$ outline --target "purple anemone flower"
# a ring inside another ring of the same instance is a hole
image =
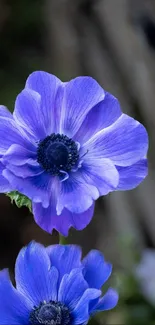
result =
[[[106,195],[112,191],[133,189],[147,176],[147,163],[146,156],[148,148],[148,137],[144,126],[132,118],[122,113],[118,100],[108,92],[104,91],[100,85],[91,77],[78,77],[68,82],[62,82],[56,77],[45,72],[34,72],[27,79],[25,88],[17,97],[14,111],[12,116],[2,105],[0,109],[0,155],[1,159],[0,172],[0,192],[8,192],[14,190],[18,191],[31,199],[35,221],[45,230],[49,232],[54,228],[64,235],[68,235],[68,230],[71,226],[79,230],[83,229],[91,220],[94,209],[94,202],[99,196]]]
[[[33,242],[21,250],[16,260],[15,271],[16,289],[11,283],[7,269],[0,271],[0,324],[23,325],[86,325],[93,314],[114,308],[118,301],[118,295],[116,291],[111,288],[102,296],[101,288],[111,274],[112,268],[111,264],[104,261],[102,254],[96,250],[92,250],[81,262],[81,251],[80,247],[73,245],[56,245],[46,248],[39,244]]]

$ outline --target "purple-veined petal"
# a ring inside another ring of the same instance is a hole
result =
[[[64,91],[64,95],[61,114],[60,129],[60,133],[64,133],[69,137],[73,137],[80,127],[86,116],[92,107],[104,99],[105,93],[101,86],[91,77],[78,77],[65,84]]]
[[[8,270],[4,269],[5,270],[0,271],[0,324],[4,324],[6,325],[10,324],[17,325],[22,325],[20,324],[26,325],[28,324],[29,316],[30,313],[33,307],[33,306],[30,301],[14,288],[11,282],[9,275]]]
[[[7,109],[8,108],[3,105],[0,105],[0,117],[4,117],[8,118],[13,119],[13,114],[12,116],[11,112]]]
[[[84,278],[82,274],[82,270],[78,269],[74,269],[69,273],[71,274],[65,274],[62,279],[60,285],[58,295],[58,301],[60,301],[66,305],[69,309],[71,311],[75,308],[78,302],[85,291],[88,287],[88,285]]]
[[[104,158],[98,159],[94,158],[90,158],[86,155],[84,158],[84,162],[82,165],[81,172],[86,182],[95,186],[96,186],[100,194],[101,195],[105,195],[112,191],[117,187],[119,180],[119,174],[115,166],[111,160],[109,159]]]
[[[78,230],[81,230],[85,228],[90,222],[93,216],[94,210],[94,202],[90,208],[82,213],[74,213],[65,208],[62,211],[60,215],[57,215],[55,206],[53,206],[53,203],[50,199],[50,203],[48,208],[43,208],[42,204],[38,203],[33,203],[33,212],[36,223],[43,229],[48,232],[51,233],[53,229],[55,229],[64,236],[67,236],[68,234],[69,229],[72,227]]]
[[[118,101],[114,96],[107,92],[105,92],[105,98],[91,109],[86,116],[80,128],[76,134],[75,134],[74,138],[82,144],[89,140],[94,134],[107,127],[114,123],[120,116],[122,114],[120,106]]]
[[[51,178],[47,173],[43,172],[41,174],[30,177],[25,178],[19,177],[15,175],[9,170],[5,169],[2,174],[9,182],[14,190],[16,190],[25,195],[29,198],[34,202],[37,203],[41,202],[44,207],[48,207],[49,203],[50,196],[51,182]]]
[[[43,119],[43,123],[47,132],[47,135],[52,133],[56,131],[56,126],[60,119],[60,115],[62,103],[61,102],[63,97],[63,93],[60,93],[63,88],[63,84],[58,78],[51,74],[41,71],[36,71],[31,74],[28,78],[26,82],[26,88],[32,89],[33,90],[37,92],[41,95],[41,104]],[[58,91],[60,87],[60,91],[59,93]]]
[[[40,94],[30,89],[25,89],[17,96],[15,104],[15,109],[13,114],[14,120],[18,123],[30,133],[34,136],[36,140],[40,140],[46,137],[47,133],[44,123],[43,113],[41,105],[41,98]]]
[[[106,293],[93,308],[92,313],[94,313],[98,311],[100,311],[109,310],[113,308],[117,305],[118,301],[118,293],[113,289],[111,288],[110,287]]]
[[[129,190],[133,189],[139,185],[147,175],[148,173],[148,168],[147,159],[143,159],[130,166],[126,167],[116,166],[117,169],[119,173],[119,183],[116,189],[117,190]]]
[[[50,260],[45,248],[41,245],[37,243],[31,242],[27,247],[22,249],[19,254],[16,261],[15,272],[16,286],[19,292],[21,292],[24,296],[28,297],[31,302],[35,305],[39,305],[40,302],[53,300],[57,299],[57,290],[58,272],[56,268],[54,267],[51,268]]]
[[[113,162],[115,164],[119,166],[127,166],[131,165],[135,163],[146,155],[148,148],[148,136],[146,130],[142,124],[130,117],[124,114],[122,114],[120,118],[114,123],[110,126],[94,135],[90,140],[86,142],[80,150],[80,155],[87,153],[87,160],[89,157],[106,158],[110,158]]]
[[[90,184],[87,184],[83,178],[80,172],[75,172],[77,173],[70,173],[70,177],[64,182],[61,183],[61,186],[59,196],[57,200],[57,207],[56,205],[57,214],[59,215],[61,214],[64,207],[71,211],[75,213],[81,213],[87,210],[99,196],[99,193],[96,187]]]
[[[27,136],[21,128],[19,129],[13,119],[4,117],[0,117],[0,154],[5,154],[5,153],[12,144],[18,144],[32,151],[36,150],[35,149],[35,146]]]
[[[2,175],[3,171],[5,168],[5,167],[0,161],[0,193],[4,193],[9,192],[13,189],[12,188],[7,179]]]
[[[101,291],[96,289],[90,289],[90,288],[86,290],[81,298],[75,308],[71,314],[72,315],[74,319],[74,323],[75,325],[82,324],[87,321],[88,321],[90,316],[89,313],[89,304],[95,299],[99,298],[101,294]]]
[[[88,253],[88,255],[83,259],[82,263],[84,267],[83,271],[84,277],[86,280],[89,286],[89,287],[98,289],[102,287],[105,282],[107,281],[111,274],[112,270],[112,266],[110,263],[106,262],[105,261],[103,256],[100,252],[96,250],[93,250]]]
[[[52,245],[46,248],[48,254],[50,259],[51,263],[52,266],[56,267],[59,273],[59,283],[60,283],[62,278],[65,274],[69,274],[72,270],[78,268],[78,269],[82,267],[81,260],[82,253],[80,247],[76,245],[63,245],[57,244],[59,245]]]

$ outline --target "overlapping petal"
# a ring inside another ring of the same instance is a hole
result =
[[[44,112],[41,106],[41,97],[39,93],[30,89],[24,89],[17,97],[15,104],[15,108],[14,111],[13,116],[16,122],[23,127],[27,131],[32,134],[37,141],[42,139],[46,137],[47,133],[44,123]]]
[[[16,261],[15,273],[17,290],[21,293],[26,297],[28,297],[30,301],[32,301],[33,306],[39,305],[41,301],[48,301],[57,299],[57,289],[58,273],[57,269],[53,267],[51,268],[50,260],[48,255],[45,249],[42,245],[37,244],[33,243],[29,244],[27,248],[23,248],[20,252]]]
[[[73,138],[83,144],[89,140],[94,134],[107,127],[114,123],[121,115],[122,114],[119,102],[118,101],[114,96],[107,92],[105,92],[105,96],[103,100],[96,105],[89,111],[77,133],[75,134]]]
[[[81,213],[87,210],[99,196],[98,188],[93,185],[86,183],[86,182],[82,177],[81,173],[77,172],[75,173],[71,173],[69,179],[68,179],[64,182],[61,183],[61,186],[56,208],[57,212],[59,216],[63,210],[64,207],[68,209],[70,211],[76,213]]]
[[[120,118],[114,123],[110,126],[94,135],[90,140],[85,143],[81,149],[81,155],[88,151],[87,155],[87,159],[95,157],[98,158],[108,158],[112,160],[115,165],[122,166],[128,166],[134,164],[145,156],[148,149],[148,136],[146,130],[143,125],[138,122],[132,118],[124,114],[122,114]]]
[[[54,245],[50,246],[46,249],[50,259],[51,263],[52,266],[56,267],[59,273],[59,283],[65,274],[69,274],[72,270],[73,269],[81,269],[81,259],[82,253],[80,247],[75,245]]]
[[[0,161],[0,193],[3,193],[8,192],[12,190],[12,188],[10,184],[6,178],[2,175],[3,171],[5,168],[5,167]]]
[[[96,186],[99,191],[100,195],[105,195],[117,188],[117,186],[119,182],[119,174],[115,166],[111,160],[109,159],[103,158],[99,159],[93,158],[89,158],[85,157],[84,162],[82,165],[81,172],[83,177],[89,185],[90,184]]]
[[[53,229],[55,229],[60,233],[65,236],[69,235],[68,234],[69,229],[72,227],[78,230],[82,230],[83,229],[88,225],[91,220],[93,216],[94,210],[94,202],[90,208],[82,213],[76,213],[72,212],[65,208],[62,211],[60,215],[57,215],[56,211],[56,207],[53,203],[51,199],[49,204],[48,208],[44,208],[41,203],[33,203],[33,212],[36,223],[43,229],[48,232],[51,233]]]
[[[93,312],[94,313],[98,311],[109,310],[113,308],[117,305],[118,301],[118,294],[115,289],[109,288],[105,295],[102,297],[93,309],[92,313]]]
[[[28,323],[29,316],[31,309],[32,311],[33,306],[26,296],[24,296],[13,287],[10,280],[8,270],[4,269],[4,270],[0,271],[0,324],[9,325],[7,324],[19,325],[24,324],[22,325],[27,325]]]
[[[4,117],[0,117],[0,155],[3,155],[9,148],[12,144],[18,144],[28,149],[33,151],[34,150],[34,146],[30,140],[24,132],[23,130],[18,127],[13,119]]]
[[[5,164],[10,163],[17,166],[21,166],[27,163],[34,161],[35,164],[36,160],[36,154],[35,150],[32,151],[18,144],[12,144],[8,149],[4,155],[3,154],[2,162]]]
[[[86,280],[89,285],[89,287],[100,289],[102,286],[107,280],[110,276],[112,271],[112,265],[109,263],[105,262],[103,256],[99,251],[95,250],[91,250],[89,254],[83,259],[83,263],[82,263],[84,267],[83,273]]]
[[[8,169],[4,169],[2,174],[8,181],[12,188],[16,190],[30,198],[33,202],[37,203],[41,202],[44,207],[48,207],[49,206],[50,194],[51,184],[51,180],[48,175],[48,174],[43,172],[36,175],[31,176],[24,178],[17,176],[12,172]]]
[[[89,304],[94,300],[95,300],[100,297],[101,293],[101,291],[100,290],[88,288],[84,293],[83,295],[76,306],[72,313],[72,315],[74,318],[74,323],[75,325],[82,324],[88,321],[90,316],[89,313]]]
[[[28,78],[26,82],[26,89],[31,89],[40,94],[41,98],[41,102],[42,116],[43,122],[45,129],[47,132],[47,134],[51,134],[52,132],[56,132],[57,128],[57,124],[60,119],[61,110],[63,97],[63,84],[58,78],[51,74],[41,71],[36,71],[31,74]]]
[[[117,190],[130,190],[134,188],[139,185],[146,176],[147,176],[148,172],[148,166],[147,159],[141,159],[141,160],[134,164],[130,166],[126,167],[116,166],[117,169],[119,174],[119,183],[117,187]]]
[[[104,91],[101,87],[93,78],[89,77],[78,77],[65,84],[64,91],[64,95],[62,109],[61,113],[60,128],[60,133],[64,133],[69,137],[73,137],[78,130],[85,118],[89,111],[98,103],[103,100],[105,95]]]
[[[82,274],[82,270],[78,269],[74,269],[69,273],[71,274],[65,274],[62,279],[60,285],[58,295],[58,301],[60,301],[64,303],[70,310],[71,311],[75,308],[81,297],[84,293],[87,288],[88,290],[88,285],[84,278]]]

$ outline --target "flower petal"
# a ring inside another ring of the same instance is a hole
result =
[[[4,165],[15,175],[24,178],[31,176],[34,176],[43,173],[43,169],[42,168],[38,163],[36,159],[36,153],[16,144],[14,144],[10,146],[10,147],[6,152],[2,159],[1,160]]]
[[[84,159],[84,163],[82,165],[81,171],[84,178],[86,182],[95,186],[96,186],[99,191],[100,195],[105,195],[112,191],[117,187],[119,180],[119,174],[115,166],[111,160],[109,159],[103,158],[99,159],[93,158],[94,159],[90,158],[87,159],[87,154]]]
[[[6,164],[11,162],[11,164],[19,166],[24,165],[24,164],[32,161],[32,160],[36,158],[36,153],[35,151],[31,151],[20,145],[16,144],[12,144],[6,152],[3,157],[2,160],[3,163]]]
[[[11,112],[7,109],[8,108],[3,105],[0,105],[0,117],[4,117],[8,118],[13,119],[13,114],[12,116]]]
[[[105,93],[101,86],[91,77],[78,77],[65,84],[63,104],[61,114],[60,128],[60,132],[65,134],[69,137],[73,137],[80,127],[86,116],[92,107],[93,107],[102,100],[104,99]]]
[[[83,259],[82,263],[84,267],[83,271],[84,277],[86,280],[89,286],[90,287],[98,289],[102,287],[105,282],[107,281],[111,274],[112,270],[112,266],[111,264],[104,261],[104,257],[103,256],[100,252],[96,250],[93,250],[88,253],[88,255]]]
[[[4,193],[9,192],[13,189],[12,188],[7,179],[2,175],[3,171],[5,168],[5,167],[0,161],[0,193]]]
[[[114,289],[110,288],[109,288],[105,295],[102,297],[96,305],[96,307],[95,305],[92,312],[93,314],[97,311],[100,311],[109,310],[113,308],[117,305],[119,297],[117,292]]]
[[[41,95],[41,103],[43,119],[43,124],[47,133],[48,134],[52,134],[50,133],[55,132],[56,126],[55,128],[55,123],[57,124],[60,119],[60,115],[59,117],[61,106],[62,106],[61,102],[62,96],[58,94],[58,100],[57,98],[57,94],[59,87],[63,89],[63,84],[58,78],[51,74],[41,71],[36,71],[31,74],[28,78],[26,82],[26,89],[28,88],[33,90],[37,92]],[[56,105],[56,104],[57,99],[59,105]],[[58,108],[58,113],[57,111]]]
[[[147,176],[148,172],[148,168],[147,159],[143,159],[132,165],[127,167],[123,167],[117,166],[116,167],[119,173],[119,183],[116,189],[117,190],[129,190],[133,189],[139,185],[144,179]]]
[[[29,315],[33,307],[30,301],[15,289],[12,284],[9,275],[8,271],[5,269],[1,271],[0,272],[0,324],[4,324],[9,325],[7,324],[18,325],[22,324],[28,325]]]
[[[88,287],[88,285],[84,278],[82,274],[82,270],[78,269],[73,269],[70,274],[66,274],[64,275],[60,284],[58,295],[58,301],[60,301],[66,305],[69,309],[70,311],[74,309],[83,294]]]
[[[50,260],[45,248],[41,245],[37,243],[31,242],[27,247],[22,249],[19,254],[16,261],[15,272],[16,285],[18,290],[25,296],[29,298],[33,305],[39,305],[40,302],[53,300],[57,299],[57,291],[58,271],[53,267],[51,268]]]
[[[62,245],[58,244],[60,245],[54,245],[50,246],[47,248],[46,249],[50,259],[51,263],[52,266],[56,267],[59,273],[59,283],[60,283],[62,278],[65,274],[69,274],[72,270],[73,269],[77,268],[81,268],[81,257],[82,253],[80,247],[75,245]]]
[[[100,294],[101,296],[101,291],[96,289],[87,289],[84,293],[80,300],[77,304],[71,315],[73,316],[74,322],[75,325],[82,324],[87,321],[88,321],[90,316],[89,313],[89,305],[94,299],[99,298]]]
[[[50,200],[50,203],[48,208],[43,208],[42,204],[38,203],[34,203],[33,206],[33,211],[34,217],[36,222],[41,228],[50,233],[55,229],[64,236],[68,236],[68,232],[71,227],[76,228],[74,229],[80,230],[84,229],[89,223],[91,220],[93,216],[94,210],[94,204],[92,204],[92,205],[89,209],[82,213],[74,213],[64,208],[59,216],[58,216],[56,212],[56,208]]]
[[[14,190],[16,190],[30,198],[34,203],[38,203],[41,202],[44,207],[48,207],[49,204],[50,194],[51,183],[51,179],[48,174],[44,173],[44,172],[39,174],[32,177],[31,176],[26,178],[19,177],[15,175],[9,170],[5,169],[2,174],[9,182]]]
[[[17,96],[15,104],[15,109],[13,114],[14,120],[18,123],[30,133],[38,140],[45,138],[47,134],[45,128],[43,116],[43,112],[41,108],[41,98],[40,94],[30,89],[25,89]]]
[[[85,154],[88,150],[87,156],[87,160],[89,157],[106,158],[110,158],[113,162],[115,164],[119,166],[128,166],[133,164],[137,162],[138,160],[143,159],[147,152],[148,148],[148,136],[146,130],[143,125],[138,122],[132,118],[124,114],[122,114],[120,118],[114,123],[110,126],[94,135],[89,141],[84,144],[80,151],[80,155]]]
[[[120,106],[118,100],[108,92],[105,92],[105,98],[90,110],[86,116],[80,128],[76,134],[75,133],[74,139],[78,141],[82,144],[89,140],[94,134],[107,127],[114,123],[120,116],[122,114]]]
[[[10,118],[0,117],[0,154],[4,154],[12,144],[18,144],[28,149],[33,151],[34,149],[35,148],[33,143],[29,140],[27,136],[22,129],[19,129],[13,119]]]
[[[61,187],[59,196],[57,202],[57,208],[56,206],[57,214],[59,215],[61,214],[64,207],[71,211],[75,213],[82,213],[88,209],[99,196],[99,193],[96,187],[90,184],[87,184],[83,178],[80,172],[75,172],[77,173],[72,172],[74,173],[70,173],[70,177],[65,181],[61,183]]]

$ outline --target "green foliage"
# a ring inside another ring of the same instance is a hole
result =
[[[32,209],[31,200],[27,197],[21,194],[17,191],[14,191],[7,193],[7,196],[11,199],[11,203],[15,203],[19,209],[20,208],[23,206],[26,206],[29,210],[31,213]]]

